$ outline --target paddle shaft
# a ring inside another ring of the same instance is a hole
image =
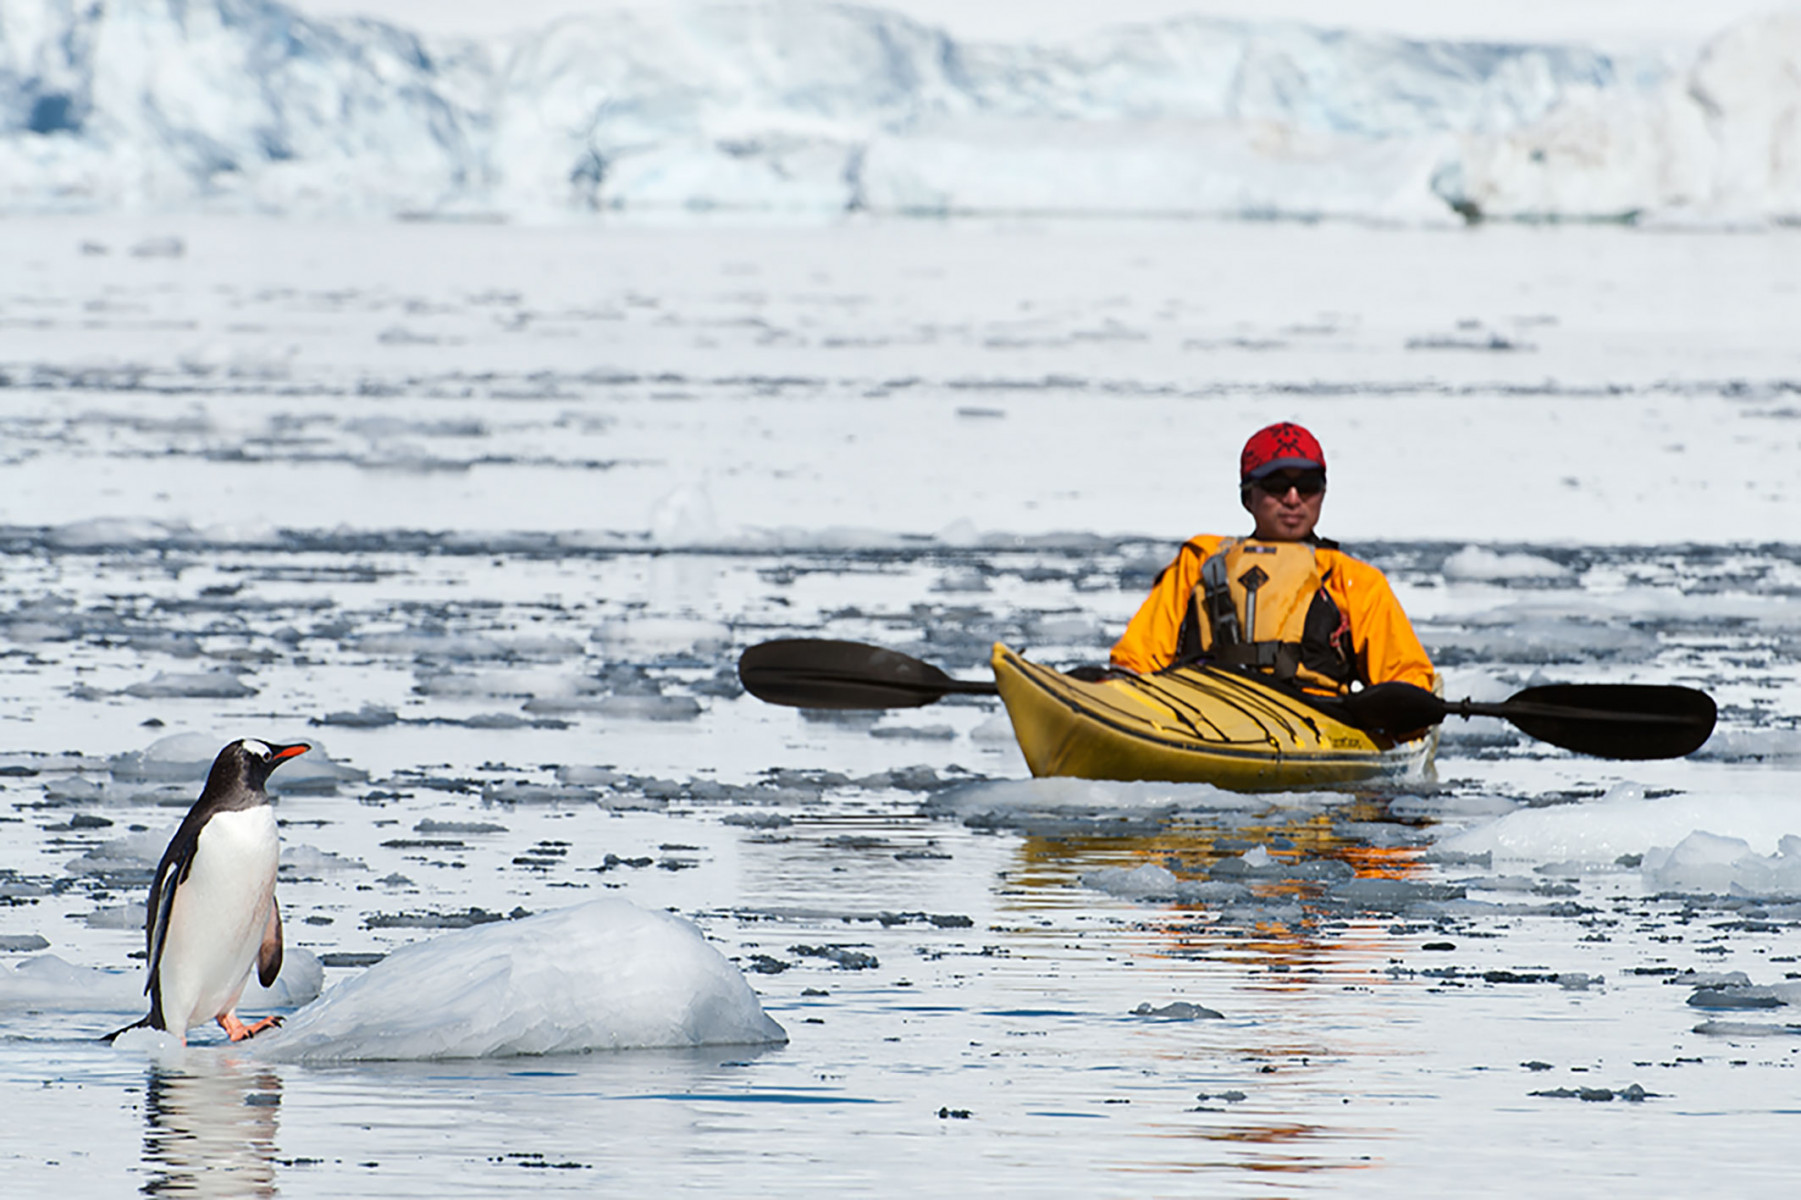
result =
[[[1582,753],[1621,759],[1677,758],[1697,750],[1712,732],[1716,715],[1714,703],[1704,692],[1682,687],[1613,684],[1545,685],[1526,689],[1504,702],[1445,701],[1424,688],[1390,681],[1341,697],[1306,697],[1320,711],[1363,729],[1400,737],[1442,722],[1448,716],[1493,716],[1507,721],[1530,737]],[[997,695],[995,683],[955,679],[928,663],[894,651],[858,643],[815,639],[784,639],[749,647],[740,658],[739,675],[747,691],[768,702],[802,708],[875,709],[923,706],[949,695]]]

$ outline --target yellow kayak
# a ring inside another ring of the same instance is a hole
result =
[[[1205,666],[1177,668],[1155,674],[1085,682],[1028,661],[997,643],[990,662],[1025,760],[1035,776],[1070,776],[1095,779],[1205,782],[1233,790],[1280,790],[1427,774],[1438,737],[1436,727],[1421,737],[1399,743],[1345,724],[1244,674]]]

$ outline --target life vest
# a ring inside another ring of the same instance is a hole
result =
[[[1344,693],[1357,674],[1348,621],[1324,589],[1332,569],[1320,567],[1315,545],[1303,542],[1263,542],[1246,539],[1226,539],[1203,564],[1179,638],[1177,663],[1207,660],[1216,665],[1249,668],[1310,689]]]

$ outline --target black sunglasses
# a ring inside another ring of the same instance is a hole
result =
[[[1304,497],[1314,496],[1324,492],[1326,488],[1326,478],[1323,471],[1309,470],[1292,474],[1274,473],[1254,481],[1249,485],[1274,498],[1285,497],[1291,487]]]

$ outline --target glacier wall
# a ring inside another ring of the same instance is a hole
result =
[[[1801,214],[1801,15],[1777,16],[1726,31],[1689,64],[1613,57],[1578,47],[1454,43],[1197,18],[1118,28],[1070,45],[968,43],[888,11],[807,0],[669,4],[564,20],[503,42],[429,41],[377,21],[308,19],[270,0],[10,0],[0,11],[0,211],[220,208],[303,213],[497,213],[534,220],[595,209],[758,209],[811,214],[996,212],[1334,217],[1433,223],[1462,215],[1777,221]]]

